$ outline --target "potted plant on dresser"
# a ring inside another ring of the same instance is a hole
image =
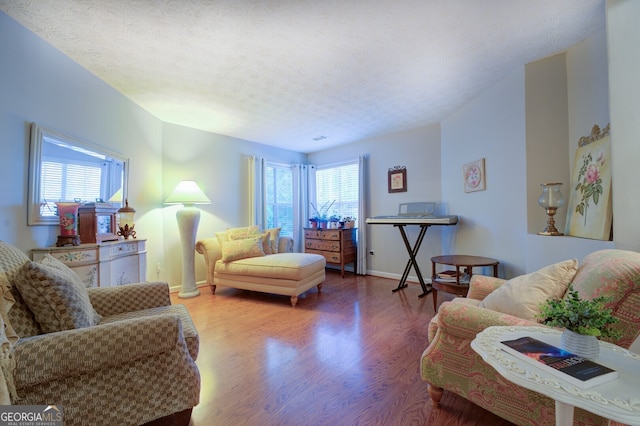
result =
[[[619,338],[621,333],[610,326],[620,321],[612,315],[612,310],[604,306],[612,300],[603,296],[592,299],[581,299],[577,291],[570,285],[566,296],[562,299],[554,299],[548,300],[541,305],[539,317],[544,325],[564,328],[561,340],[561,348],[587,359],[594,359],[598,357],[600,345],[597,339],[604,337]]]

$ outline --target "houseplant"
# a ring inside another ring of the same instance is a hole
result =
[[[319,210],[313,203],[309,203],[314,211],[314,216],[309,220],[313,222],[313,221],[317,222],[317,226],[321,228],[326,228],[328,220],[328,212],[331,207],[335,202],[335,199],[331,202],[326,202]]]
[[[611,310],[604,305],[612,300],[603,296],[592,299],[581,299],[577,291],[570,285],[567,291],[567,295],[562,299],[553,299],[545,301],[540,307],[539,318],[543,324],[555,327],[565,328],[561,340],[561,344],[564,349],[588,359],[594,359],[598,357],[600,344],[597,340],[601,337],[619,338],[621,333],[610,326],[619,322],[617,318],[613,317]]]

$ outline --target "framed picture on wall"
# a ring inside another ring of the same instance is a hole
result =
[[[601,131],[598,125],[592,127],[591,135],[580,138],[575,156],[573,174],[572,174],[565,230],[565,234],[578,237],[603,240],[611,240],[612,218],[612,204],[611,149],[610,126],[608,125]]]
[[[464,192],[472,192],[486,189],[485,164],[485,159],[482,158],[470,163],[464,164],[463,168]]]
[[[389,169],[388,174],[388,193],[401,192],[407,192],[406,170],[406,166],[396,166]]]

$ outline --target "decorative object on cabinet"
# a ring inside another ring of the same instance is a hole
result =
[[[81,243],[97,243],[109,241],[116,241],[119,239],[116,233],[116,215],[117,209],[108,203],[92,202],[80,206],[78,210],[78,226]]]
[[[131,283],[146,282],[146,239],[141,239],[133,240],[97,243],[93,244],[82,244],[78,246],[36,248],[31,250],[31,255],[34,261],[39,261],[48,254],[59,260],[77,273],[87,287],[101,287],[118,286]]]
[[[388,173],[388,193],[403,192],[407,192],[407,187],[406,166],[394,166],[393,168],[389,168]]]
[[[28,225],[58,225],[58,219],[55,213],[55,200],[71,199],[62,195],[60,188],[65,187],[69,184],[73,185],[73,181],[65,175],[56,175],[47,171],[61,167],[67,167],[71,165],[85,171],[98,170],[101,176],[99,186],[82,201],[93,201],[98,198],[109,199],[110,194],[118,193],[118,189],[122,189],[120,193],[119,206],[122,206],[127,195],[128,159],[119,153],[54,130],[32,123],[31,127],[29,161],[27,219]],[[80,180],[84,186],[84,178]]]
[[[540,185],[543,187],[543,191],[538,200],[539,205],[545,209],[548,216],[547,225],[544,231],[538,233],[539,235],[554,236],[560,236],[564,234],[556,230],[554,216],[558,208],[562,207],[565,202],[564,198],[560,190],[562,183],[544,183]]]
[[[126,240],[131,236],[134,240],[136,237],[136,231],[133,229],[135,228],[134,217],[136,210],[129,206],[127,198],[125,201],[125,206],[118,210],[118,229],[117,235],[122,236]]]
[[[60,232],[56,244],[57,247],[68,245],[76,246],[80,244],[81,240],[78,234],[78,209],[80,204],[76,202],[56,202],[57,212],[59,219]]]
[[[576,152],[569,196],[569,200],[565,230],[565,234],[579,237],[603,240],[610,240],[612,227],[612,206],[611,149],[610,126],[609,124],[601,131],[598,125],[594,125],[590,136],[580,137]]]
[[[486,189],[485,164],[485,159],[482,158],[475,161],[468,163],[463,166],[463,170],[464,188],[465,192],[472,192],[484,190]]]
[[[196,234],[200,218],[200,210],[194,206],[197,204],[210,204],[210,200],[202,191],[195,181],[181,181],[167,198],[164,204],[183,204],[182,208],[177,210],[176,214],[182,245],[182,288],[178,295],[179,297],[184,298],[194,297],[200,294],[195,281],[195,250]]]
[[[341,265],[341,275],[344,277],[345,267],[346,264],[353,263],[355,274],[356,268],[357,255],[356,240],[356,228],[344,229],[328,229],[328,230],[309,228],[304,228],[305,240],[305,253],[310,253],[322,255],[326,259],[326,263]]]

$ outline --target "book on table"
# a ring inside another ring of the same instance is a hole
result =
[[[501,349],[511,354],[561,378],[583,389],[592,387],[618,378],[617,371],[552,345],[531,337],[526,336],[517,339],[501,341]]]
[[[468,283],[469,277],[467,273],[461,272],[457,272],[454,270],[448,270],[437,273],[435,278],[440,281],[451,282],[457,282],[459,278],[459,283]]]

